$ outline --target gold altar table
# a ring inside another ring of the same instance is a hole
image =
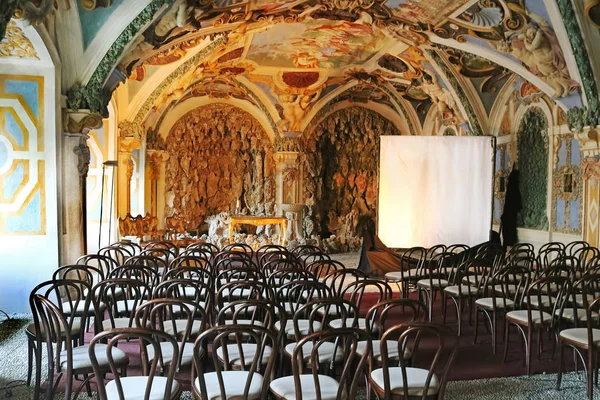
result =
[[[234,229],[236,224],[248,224],[256,226],[275,225],[279,225],[280,229],[280,245],[285,245],[286,236],[287,232],[287,218],[283,217],[265,216],[230,216],[229,235],[230,243],[234,243],[233,239],[233,235]]]

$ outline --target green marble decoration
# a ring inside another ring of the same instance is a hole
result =
[[[562,18],[581,77],[583,87],[585,91],[588,106],[583,109],[575,107],[567,112],[568,125],[570,129],[574,129],[581,132],[584,126],[597,126],[600,121],[600,100],[596,83],[586,47],[581,32],[573,6],[572,0],[556,0],[561,14]]]
[[[547,189],[548,159],[547,140],[545,136],[548,123],[542,110],[537,107],[531,107],[525,114],[519,125],[518,136],[518,164],[520,172],[520,188],[522,199],[522,209],[519,223],[520,227],[543,230],[548,229],[547,206]]]
[[[96,69],[89,81],[85,86],[79,84],[72,87],[67,93],[68,99],[67,98],[68,107],[74,110],[83,109],[89,109],[93,112],[99,113],[106,117],[108,113],[107,107],[111,94],[104,86],[107,79],[113,70],[127,45],[135,38],[140,30],[146,26],[154,17],[157,11],[163,6],[172,2],[172,0],[153,0],[144,10],[137,15],[134,19],[114,42]]]
[[[22,17],[32,24],[36,24],[42,22],[53,9],[54,4],[53,0],[41,0],[37,1],[27,0],[0,0],[0,41],[4,39],[8,25],[8,24],[17,11],[24,16]]]
[[[450,82],[458,97],[458,99],[462,105],[467,115],[471,129],[471,135],[476,136],[482,136],[483,134],[480,124],[467,95],[451,69],[436,51],[428,50],[427,53],[430,59],[434,61],[442,70],[446,78]]]

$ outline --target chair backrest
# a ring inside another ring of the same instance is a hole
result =
[[[122,266],[128,258],[134,255],[130,249],[124,247],[118,246],[108,246],[98,250],[98,254],[108,257],[112,259],[120,266]]]
[[[293,281],[306,280],[314,280],[316,279],[312,273],[303,268],[295,267],[297,268],[292,268],[280,269],[273,272],[267,276],[267,280],[271,288],[275,291],[280,287],[288,283]]]
[[[458,350],[459,344],[457,334],[446,326],[421,322],[412,322],[393,326],[384,332],[381,339],[381,360],[383,380],[383,392],[385,400],[391,400],[394,396],[391,389],[390,371],[392,360],[398,358],[388,356],[393,353],[389,347],[392,342],[396,342],[398,354],[405,354],[407,347],[412,355],[410,362],[428,371],[424,382],[420,381],[416,383],[420,387],[411,387],[409,383],[404,385],[402,397],[406,399],[413,398],[434,398],[443,399],[446,386],[448,373]],[[410,367],[404,357],[399,357],[403,382],[412,382],[408,377]],[[429,362],[421,361],[422,353],[428,355]],[[437,385],[433,385],[434,381],[434,374],[437,374]],[[432,345],[436,350],[430,358]]]
[[[586,326],[587,318],[587,311],[590,305],[595,298],[600,296],[600,274],[587,274],[572,284],[572,289],[569,295],[568,301],[564,302],[564,310],[561,311],[561,315],[565,315],[566,312],[570,314],[569,323],[576,327]]]
[[[323,299],[331,297],[331,289],[321,282],[315,281],[298,280],[290,282],[279,287],[275,293],[275,301],[282,306],[288,315],[293,316],[299,310],[301,306],[315,299]]]
[[[245,399],[251,398],[266,399],[268,392],[269,385],[275,374],[275,365],[278,355],[278,337],[273,331],[257,325],[220,325],[207,330],[200,335],[194,344],[194,365],[192,371],[192,389],[195,397],[204,399],[213,398],[227,399],[232,397],[227,395],[228,385],[232,378],[226,379],[229,371],[241,369],[248,372],[245,382],[236,381],[235,388],[243,387],[243,394],[236,398]],[[208,392],[206,379],[209,375],[209,369],[215,372],[219,388],[217,392]],[[260,390],[251,397],[249,395],[253,379],[256,383],[256,374],[263,378]],[[254,351],[246,351],[248,344],[254,345]],[[232,349],[238,350],[239,354],[232,355]],[[236,379],[244,379],[242,375],[236,374]],[[212,363],[207,362],[209,354],[211,355]],[[212,351],[208,352],[211,345]]]
[[[266,278],[263,273],[259,271],[255,268],[244,266],[236,266],[216,271],[215,284],[217,291],[224,285],[229,283],[243,281],[258,281],[266,283],[267,282]]]
[[[600,328],[600,295],[591,300],[586,310],[587,333],[588,343],[588,349],[594,348],[594,346],[597,342],[597,335],[598,334],[594,335],[594,330]]]
[[[206,250],[214,256],[215,255],[219,252],[219,248],[215,245],[209,242],[202,242],[200,243],[193,243],[187,246],[185,250],[188,251],[202,251]]]
[[[298,257],[308,253],[317,253],[322,251],[319,247],[311,245],[300,245],[292,250],[292,253]]]
[[[424,279],[429,279],[431,288],[437,287],[438,288],[443,287],[442,281],[450,279],[454,271],[449,261],[454,259],[456,254],[443,251],[432,252],[430,257],[431,248],[427,256],[423,261],[422,267],[420,273]]]
[[[112,356],[114,347],[118,347],[119,343],[130,341],[139,341],[142,361],[142,375],[148,377],[145,387],[138,392],[139,398],[149,399],[151,394],[157,398],[171,399],[177,367],[177,363],[171,363],[165,368],[162,359],[162,354],[167,351],[165,347],[161,347],[161,343],[168,343],[174,359],[179,359],[180,353],[178,345],[175,339],[162,331],[137,328],[120,328],[101,332],[90,341],[89,348],[90,359],[95,376],[99,377],[106,373],[106,364],[99,365],[98,358],[107,360],[108,367],[114,379],[119,399],[126,400],[123,388],[123,381],[130,378],[121,376],[121,366],[116,363]],[[106,389],[103,384],[99,384],[97,393],[99,400],[108,400]],[[154,379],[159,376],[166,377],[165,385],[153,385]],[[156,356],[148,363],[148,348],[151,346]],[[104,351],[96,346],[105,346]],[[165,369],[161,375],[161,367]]]
[[[172,258],[178,257],[179,253],[179,247],[171,241],[162,240],[160,241],[151,241],[145,244],[143,251],[158,249],[168,250],[172,254]]]
[[[120,266],[116,261],[109,257],[97,254],[91,254],[80,257],[76,262],[76,264],[81,265],[87,265],[95,267],[102,271],[103,277],[107,277],[111,271]]]
[[[270,300],[256,299],[245,299],[243,300],[237,300],[227,304],[222,307],[217,315],[216,320],[216,325],[237,324],[259,325],[270,330],[274,330],[276,321],[281,321],[282,326],[285,326],[286,317],[282,307]]]
[[[276,245],[268,245],[260,248],[256,253],[258,257],[258,265],[263,269],[266,263],[278,260],[297,260],[296,256],[294,255],[284,247]]]
[[[213,306],[213,288],[202,281],[187,279],[171,279],[160,282],[157,286],[153,288],[153,298],[165,298],[184,299],[192,301],[206,309],[209,313]]]
[[[328,275],[334,272],[340,271],[346,269],[343,263],[339,262],[339,261],[327,259],[328,260],[321,260],[315,261],[310,264],[306,266],[306,269],[314,275],[318,279],[324,279]]]
[[[52,279],[55,280],[68,279],[72,279],[87,282],[91,288],[96,284],[105,279],[103,272],[98,268],[92,266],[84,265],[79,265],[69,265],[63,266],[56,270],[53,274]]]
[[[142,265],[150,268],[160,274],[164,273],[168,268],[168,264],[166,260],[157,256],[153,255],[149,255],[149,253],[142,253],[142,255],[134,256],[130,257],[127,261],[125,261],[124,265]]]
[[[367,274],[363,271],[356,269],[345,269],[343,270],[335,271],[328,275],[322,280],[327,286],[331,288],[332,295],[336,297],[340,297],[343,295],[344,289],[347,285],[360,280],[367,279]]]
[[[370,333],[372,338],[380,337],[383,332],[390,327],[393,322],[397,322],[400,317],[405,322],[422,321],[426,321],[428,317],[427,308],[424,303],[418,300],[403,298],[405,299],[390,299],[377,303],[370,308],[366,315],[366,330]]]
[[[168,266],[172,260],[176,258],[178,254],[173,249],[161,247],[152,247],[146,248],[140,253],[140,256],[150,256],[162,259]]]
[[[203,253],[198,253],[194,255],[186,253],[177,257],[171,261],[169,265],[169,269],[172,269],[184,267],[189,267],[200,268],[208,270],[212,270],[210,258],[209,258]]]
[[[246,254],[251,260],[254,256],[254,252],[253,249],[250,245],[243,243],[233,243],[228,245],[227,245],[223,248],[221,252],[223,253],[232,252]]]
[[[520,243],[511,247],[509,251],[507,252],[505,257],[507,264],[517,257],[530,257],[535,259],[535,251],[533,245],[529,243]]]
[[[488,296],[492,297],[492,306],[495,311],[497,309],[506,310],[513,306],[516,309],[521,309],[528,288],[531,281],[531,269],[517,264],[511,264],[497,271],[489,281],[488,287],[484,289]]]
[[[298,341],[292,353],[291,361],[295,387],[296,399],[302,399],[302,386],[300,376],[306,374],[312,375],[315,391],[315,396],[317,400],[324,398],[319,376],[325,374],[324,369],[319,367],[319,360],[322,359],[321,353],[326,353],[328,358],[335,359],[338,353],[343,353],[343,363],[337,371],[342,371],[337,374],[334,368],[329,368],[329,373],[339,384],[335,399],[354,399],[359,385],[363,382],[365,369],[369,363],[369,359],[372,347],[370,338],[366,331],[354,328],[341,328],[319,331],[305,337]],[[367,342],[362,354],[357,353],[358,343],[362,341]],[[310,347],[310,355],[305,353]],[[305,368],[311,371],[305,373]],[[309,342],[312,346],[306,346]],[[334,347],[330,348],[332,343]]]
[[[134,279],[118,278],[109,278],[96,285],[92,290],[96,303],[106,305],[102,310],[96,309],[95,324],[100,324],[102,330],[117,328],[123,324],[117,325],[117,319],[123,319],[129,328],[135,326],[134,319],[135,311],[146,301],[151,298],[151,290],[149,286],[142,281]],[[104,311],[108,314],[108,319],[105,319]],[[104,321],[108,325],[104,327]]]
[[[541,248],[538,249],[538,254],[547,250],[552,250],[556,251],[560,250],[564,251],[566,247],[564,243],[560,242],[549,242],[539,247]]]
[[[262,272],[267,276],[271,274],[280,270],[289,269],[304,269],[304,265],[299,260],[292,256],[291,258],[283,259],[270,259],[267,261],[260,267]]]
[[[303,253],[299,255],[298,254],[298,259],[306,266],[310,265],[315,262],[320,261],[329,260],[330,256],[323,252],[319,251],[317,252],[307,253]]]
[[[358,328],[358,319],[359,311],[355,304],[347,300],[333,297],[331,298],[321,298],[310,301],[299,308],[293,316],[293,329],[296,342],[306,336],[323,329],[327,326],[332,315],[341,321],[343,327]],[[308,321],[305,329],[301,324],[301,320]]]
[[[156,286],[160,280],[160,276],[157,270],[154,269],[154,268],[143,265],[131,264],[126,264],[112,271],[108,277],[109,278],[114,278],[133,279],[138,280],[143,282],[150,287]]]
[[[385,280],[369,279],[365,279],[357,281],[351,283],[343,289],[342,297],[347,299],[356,305],[360,312],[361,307],[364,303],[363,302],[366,297],[373,297],[373,302],[378,303],[386,300],[392,298],[393,291],[390,285]]]
[[[240,280],[231,282],[220,287],[215,296],[216,309],[219,311],[229,303],[238,300],[254,300],[265,299],[272,300],[275,296],[265,280],[244,281]]]
[[[243,267],[252,268],[258,271],[259,269],[252,259],[245,255],[247,253],[242,253],[230,252],[226,253],[220,252],[213,260],[213,270],[216,275],[221,271],[228,269],[239,267]]]
[[[581,247],[575,250],[572,256],[578,259],[579,263],[579,272],[586,273],[592,260],[600,254],[600,250],[596,247],[586,246],[588,247]]]
[[[194,324],[199,324],[198,331],[201,332],[205,330],[207,326],[209,318],[204,308],[200,306],[198,302],[179,298],[157,298],[145,302],[138,307],[135,313],[135,319],[136,327],[151,330],[155,330],[163,332],[168,332],[178,342],[180,357],[183,353],[184,347],[186,343],[192,341]],[[175,359],[179,368],[181,362],[181,358]]]
[[[129,241],[121,240],[123,241],[116,242],[111,245],[112,246],[116,246],[126,248],[129,252],[131,254],[135,256],[135,255],[139,255],[141,253],[142,249],[137,243]]]
[[[166,272],[163,276],[163,281],[174,279],[185,279],[190,280],[199,281],[205,284],[210,287],[214,288],[214,278],[210,271],[201,268],[191,267],[177,267],[179,268],[172,269]]]
[[[590,247],[589,243],[585,241],[575,241],[568,243],[565,247],[565,254],[569,256],[574,256],[579,250]]]
[[[567,277],[559,275],[553,275],[540,278],[534,281],[529,287],[526,292],[528,317],[529,325],[532,325],[532,318],[533,310],[538,309],[547,312],[551,316],[549,320],[543,313],[536,313],[535,316],[539,318],[540,324],[543,326],[549,324],[553,327],[562,317],[561,309],[563,311],[565,302],[568,301],[571,288],[570,279]],[[532,301],[533,298],[537,301]]]

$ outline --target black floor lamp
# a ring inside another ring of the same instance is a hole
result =
[[[99,250],[101,247],[101,242],[103,214],[103,206],[105,171],[106,167],[113,167],[112,174],[111,191],[110,196],[109,219],[109,230],[108,235],[110,241],[111,233],[112,219],[112,215],[114,196],[114,186],[115,170],[118,166],[118,162],[114,160],[107,160],[102,165],[102,174],[101,193],[100,216],[99,229],[98,240],[98,244]]]

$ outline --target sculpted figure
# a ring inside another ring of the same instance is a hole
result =
[[[570,91],[578,86],[576,82],[569,78],[569,74],[563,54],[555,34],[551,28],[545,25],[540,25],[530,24],[526,27],[525,32],[513,37],[510,41],[501,42],[496,45],[497,49],[504,52],[508,52],[523,63],[532,73],[541,78],[555,90],[554,97],[565,97],[569,95]]]
[[[460,116],[455,110],[455,104],[452,96],[439,84],[435,74],[424,73],[422,83],[420,86],[424,93],[428,95],[439,111],[442,116],[450,114],[453,123],[458,124],[462,122],[462,118]]]

